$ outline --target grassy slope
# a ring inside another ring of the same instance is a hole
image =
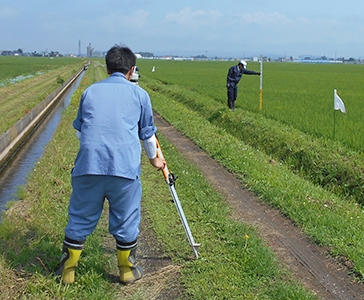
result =
[[[175,263],[183,266],[181,279],[187,294],[194,299],[257,299],[311,299],[315,297],[307,292],[288,275],[280,266],[272,253],[258,236],[254,229],[242,223],[233,222],[229,217],[230,213],[225,201],[207,183],[196,168],[185,161],[161,135],[160,137],[164,153],[172,171],[179,175],[178,193],[196,240],[202,243],[199,260],[186,262],[184,258],[192,254],[174,207],[169,201],[170,195],[160,173],[150,172],[151,168],[143,156],[143,204],[147,213],[144,217],[148,219],[163,247]],[[127,289],[109,282],[107,275],[115,258],[109,256],[101,237],[107,233],[107,225],[102,222],[95,232],[88,239],[77,273],[77,281],[75,285],[65,287],[58,283],[52,276],[48,277],[56,267],[59,258],[64,226],[67,220],[67,205],[71,190],[70,181],[70,173],[78,146],[78,142],[70,126],[77,110],[77,103],[82,89],[95,80],[94,72],[88,72],[83,80],[83,85],[76,93],[42,159],[29,176],[28,182],[21,193],[21,198],[5,216],[0,228],[0,246],[4,250],[0,257],[0,275],[3,279],[0,284],[0,291],[3,296],[10,292],[14,298],[41,299],[65,298],[70,299],[103,299],[122,294],[127,298]],[[128,295],[129,299],[144,299],[142,291],[137,291],[132,295]],[[212,127],[213,132],[218,135],[219,130]],[[208,125],[204,120],[200,125]],[[183,113],[188,111],[181,107]]]
[[[208,102],[204,105],[200,105],[195,108],[181,100],[178,92],[173,96],[165,91],[161,92],[151,84],[156,91],[148,89],[153,100],[153,107],[160,113],[173,125],[192,139],[223,165],[236,174],[253,190],[267,202],[276,207],[280,208],[283,213],[293,220],[315,241],[330,248],[332,255],[337,256],[343,255],[353,262],[355,271],[360,275],[364,274],[364,256],[363,247],[364,241],[362,233],[364,228],[364,211],[356,202],[338,195],[315,184],[291,171],[291,166],[284,163],[271,163],[271,156],[251,146],[242,138],[231,135],[226,123],[214,125],[204,113],[213,107],[221,112],[222,118],[231,119],[235,118],[243,120],[247,115],[239,109],[232,113],[225,108],[221,108],[213,102]],[[195,102],[203,96],[197,95],[188,101]],[[145,86],[149,85],[148,78],[144,78]],[[174,90],[181,88],[171,85],[170,88]],[[216,143],[211,143],[212,139]],[[189,93],[186,89],[184,92]]]

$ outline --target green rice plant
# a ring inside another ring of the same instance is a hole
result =
[[[28,113],[58,87],[63,80],[63,78],[69,78],[77,72],[84,65],[78,64],[80,65],[68,65],[60,67],[45,74],[38,75],[21,82],[16,83],[6,86],[0,87],[0,134],[4,133],[20,119]]]
[[[332,256],[344,256],[354,263],[354,270],[360,277],[364,275],[364,255],[362,246],[364,242],[362,235],[364,228],[364,212],[361,206],[354,202],[336,195],[292,173],[288,165],[271,163],[271,157],[229,134],[226,129],[212,124],[197,112],[178,102],[163,93],[157,93],[147,89],[150,93],[153,100],[153,106],[163,117],[191,139],[229,170],[238,176],[245,184],[265,201],[271,205],[280,209],[286,216],[294,221],[312,240],[321,245],[328,247]]]
[[[2,82],[4,85],[8,84],[12,82],[20,82],[23,78],[15,79],[21,75],[25,80],[28,75],[33,75],[28,77],[28,78],[59,68],[63,67],[67,65],[73,65],[82,63],[84,59],[80,58],[70,58],[66,57],[58,58],[51,59],[46,57],[30,57],[0,56],[0,66],[1,70],[0,79],[0,87]],[[76,68],[74,72],[78,71]]]
[[[259,114],[238,110],[232,112],[224,105],[207,96],[176,85],[165,85],[155,80],[144,81],[144,85],[150,88],[155,92],[167,95],[194,110],[213,124],[225,130],[237,138],[266,153],[279,162],[283,162],[300,175],[315,183],[346,197],[354,197],[355,201],[362,204],[364,197],[364,172],[363,155],[351,150],[339,143],[323,138],[316,138],[300,131],[290,126],[286,126],[280,122],[269,119]]]
[[[202,245],[199,260],[184,260],[192,254],[174,205],[170,200],[169,192],[161,173],[153,170],[145,156],[142,161],[143,201],[143,218],[147,218],[149,223],[159,242],[153,247],[163,247],[166,256],[172,258],[172,263],[182,266],[180,289],[184,291],[182,298],[203,299],[315,299],[314,295],[292,279],[290,273],[281,266],[273,254],[259,237],[254,228],[242,223],[233,221],[230,217],[231,213],[225,201],[206,181],[196,167],[187,162],[162,135],[159,135],[165,155],[168,160],[170,168],[180,176],[177,184],[178,192],[191,228]],[[89,236],[80,260],[75,284],[64,286],[51,275],[56,268],[61,250],[64,227],[67,221],[67,210],[71,189],[71,171],[79,143],[72,129],[72,122],[77,113],[79,99],[83,89],[92,81],[96,69],[90,68],[63,115],[52,141],[47,147],[44,155],[29,176],[27,183],[20,193],[21,198],[4,217],[0,227],[0,246],[3,251],[0,260],[0,275],[4,278],[6,274],[13,274],[14,281],[10,282],[7,289],[0,283],[0,292],[5,293],[11,289],[13,299],[108,299],[120,297],[127,299],[146,299],[147,287],[134,288],[130,293],[131,287],[122,287],[111,282],[107,274],[116,264],[109,255],[109,249],[103,240],[108,231],[107,218],[105,213],[94,234]]]
[[[337,89],[339,95],[345,103],[347,113],[336,112],[336,132],[335,139],[357,151],[362,151],[364,144],[364,136],[360,134],[364,129],[361,115],[364,110],[364,103],[362,99],[364,92],[364,65],[332,64],[306,64],[266,62],[263,66],[263,108],[260,112],[259,76],[243,76],[238,86],[238,97],[236,103],[236,107],[245,111],[261,114],[269,118],[280,122],[317,137],[324,137],[328,139],[333,139],[334,123],[334,89]],[[226,79],[228,68],[237,63],[232,61],[172,61],[138,60],[136,64],[140,66],[141,82],[146,78],[157,79],[167,85],[177,85],[215,100],[226,106],[227,102],[226,87]],[[247,68],[259,72],[259,62],[249,62]],[[155,65],[155,72],[150,72]]]

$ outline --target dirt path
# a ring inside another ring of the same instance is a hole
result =
[[[279,211],[272,208],[258,200],[252,193],[248,192],[238,180],[197,146],[168,123],[159,115],[155,113],[155,123],[159,130],[184,156],[188,160],[199,167],[207,179],[228,201],[233,208],[235,212],[233,217],[237,220],[256,226],[264,239],[279,258],[307,288],[315,292],[320,298],[333,300],[338,299],[364,299],[364,286],[355,282],[344,266],[340,265],[331,257],[325,254],[325,249],[318,247],[310,242],[294,224],[281,215]]]

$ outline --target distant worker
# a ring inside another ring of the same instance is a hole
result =
[[[228,106],[233,112],[235,109],[235,103],[237,96],[238,88],[237,90],[237,85],[239,82],[243,74],[250,75],[260,75],[260,72],[251,71],[246,69],[247,64],[245,60],[241,60],[238,64],[231,67],[228,72],[227,79],[227,86],[226,84],[227,90],[228,102]]]

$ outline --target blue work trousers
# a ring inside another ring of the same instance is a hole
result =
[[[233,86],[231,86],[227,88],[227,91],[228,101],[235,101],[237,98],[237,94],[238,90],[237,86],[231,87]]]
[[[65,230],[65,234],[67,238],[78,241],[83,241],[94,231],[102,212],[105,197],[109,202],[109,232],[120,242],[128,243],[136,240],[139,232],[140,216],[140,206],[142,190],[140,178],[133,180],[115,176],[93,175],[72,177],[72,183],[73,191],[70,199],[69,208],[69,220]]]

